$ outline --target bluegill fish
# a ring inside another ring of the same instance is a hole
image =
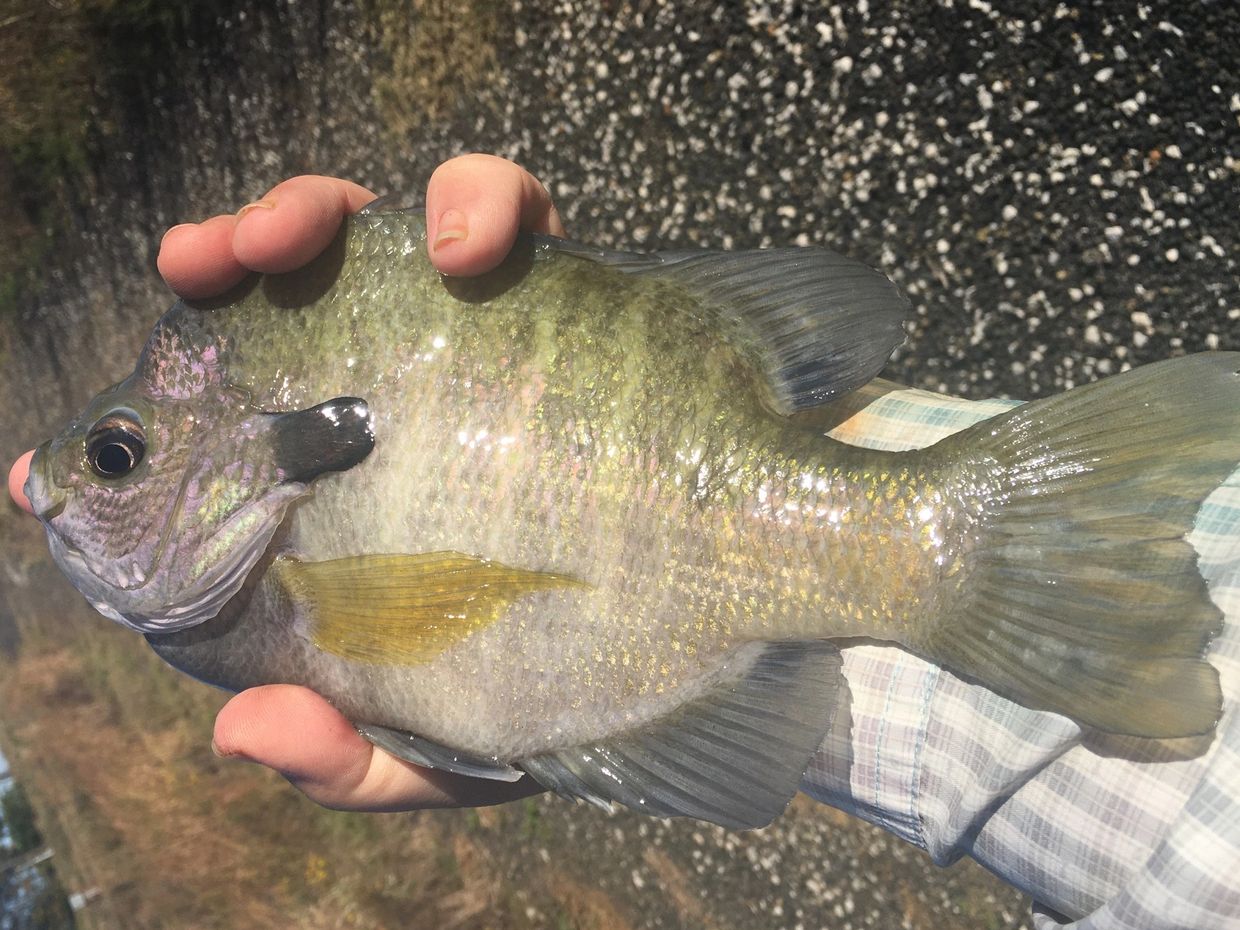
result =
[[[374,210],[348,220],[332,247],[306,270],[251,280],[218,301],[177,303],[156,325],[131,376],[100,395],[35,457],[26,490],[61,567],[98,611],[145,634],[158,655],[190,674],[229,690],[282,681],[323,693],[375,744],[416,763],[495,780],[528,776],[566,796],[743,827],[766,824],[783,809],[846,695],[836,640],[858,637],[894,642],[1023,704],[1068,715],[1085,727],[1152,738],[1209,733],[1221,712],[1217,673],[1202,656],[1221,623],[1185,538],[1201,502],[1240,461],[1240,354],[1207,354],[1160,363],[1020,407],[917,452],[883,454],[825,438],[821,411],[874,378],[902,337],[906,303],[882,274],[821,249],[643,254],[608,252],[546,237],[525,238],[499,270],[473,281],[441,279],[426,258],[424,221],[415,212]]]

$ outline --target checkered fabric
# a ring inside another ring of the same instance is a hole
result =
[[[1226,710],[1213,739],[1155,742],[1085,734],[1065,717],[1024,708],[891,646],[865,645],[845,649],[844,669],[851,692],[851,714],[828,735],[801,783],[805,793],[881,826],[926,850],[941,864],[967,854],[1034,899],[1034,924],[1041,930],[1139,930],[1240,928],[1240,663],[1240,474],[1239,470],[1203,504],[1190,537],[1213,598],[1225,612],[1225,631],[1211,646],[1210,659],[1221,675]],[[925,445],[1013,405],[1005,401],[971,402],[903,389],[875,400],[831,432],[839,439],[875,448],[903,449]]]

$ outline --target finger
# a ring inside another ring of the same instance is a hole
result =
[[[499,803],[531,794],[540,789],[528,777],[514,784],[479,780],[426,769],[406,763],[373,746],[359,735],[347,719],[321,697],[308,689],[285,685],[271,685],[244,691],[233,698],[217,716],[213,746],[218,755],[261,763],[278,771],[315,802],[334,809],[384,811]]]
[[[352,182],[330,177],[306,175],[282,182],[260,199],[239,211],[231,248],[236,260],[246,268],[265,273],[282,273],[301,267],[321,253],[332,240],[345,216],[356,212],[376,197],[369,190]]]
[[[171,289],[184,298],[193,299],[206,297],[223,292],[243,279],[248,271],[234,256],[232,242],[237,220],[234,215],[223,215],[211,218],[199,224],[184,224],[172,228],[164,235],[157,260],[158,270]]]
[[[433,174],[427,189],[427,221],[431,260],[442,273],[450,275],[476,275],[492,269],[508,254],[520,229],[563,236],[564,229],[548,192],[532,175],[512,162],[490,155],[472,154],[455,158],[441,165]]]
[[[34,454],[34,449],[20,456],[13,465],[8,476],[8,491],[13,501],[21,508],[27,512],[33,514],[33,509],[24,492],[24,487],[29,471],[30,463]]]

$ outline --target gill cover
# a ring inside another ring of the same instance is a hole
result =
[[[275,413],[255,409],[247,395],[226,380],[227,346],[207,333],[195,313],[179,303],[155,328],[131,377],[99,395],[61,434],[38,449],[25,490],[45,526],[52,555],[77,588],[100,613],[143,632],[168,632],[209,620],[241,588],[251,568],[259,561],[292,501],[306,493],[311,482],[325,473],[347,470],[365,459],[375,445],[370,412],[364,400],[352,397],[335,398],[305,410]]]

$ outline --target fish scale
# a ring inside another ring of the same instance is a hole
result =
[[[899,337],[905,302],[877,272],[818,249],[741,253],[612,253],[545,237],[523,238],[500,269],[474,280],[442,279],[428,262],[422,218],[399,211],[353,217],[321,258],[296,273],[253,279],[220,300],[176,305],[158,324],[132,377],[98,399],[34,460],[28,491],[62,567],[99,610],[145,633],[160,656],[196,677],[233,690],[270,682],[301,683],[322,693],[370,739],[416,763],[507,781],[525,772],[564,795],[745,827],[767,822],[783,807],[846,694],[834,640],[864,637],[898,643],[1023,703],[1068,714],[1085,726],[1152,737],[1207,733],[1219,716],[1218,675],[1202,656],[1220,622],[1184,537],[1200,502],[1240,461],[1240,360],[1222,353],[1159,364],[1005,413],[925,450],[895,454],[851,447],[812,430],[813,414],[873,378]],[[93,475],[83,454],[104,415],[119,417],[147,453],[131,475]],[[137,512],[164,514],[160,547],[118,518]]]

